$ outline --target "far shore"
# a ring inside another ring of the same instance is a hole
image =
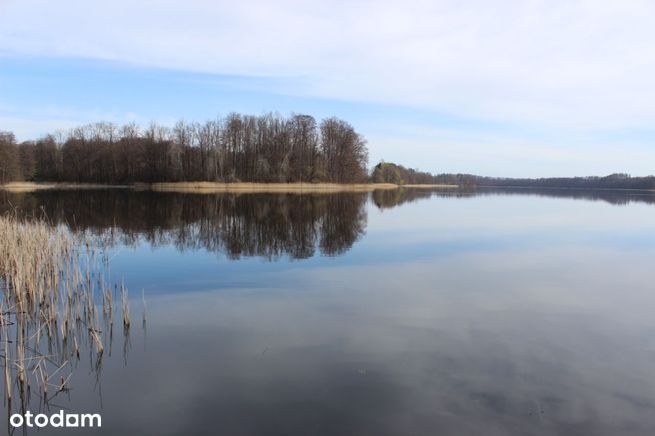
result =
[[[6,184],[0,184],[0,189],[13,192],[26,192],[42,190],[70,190],[93,189],[118,189],[133,188],[133,185],[114,185],[102,184],[72,183],[28,182],[11,182]]]
[[[400,185],[388,183],[372,183],[350,184],[326,183],[253,183],[241,182],[231,183],[209,182],[185,182],[155,183],[151,184],[141,183],[126,185],[116,185],[73,183],[53,183],[13,182],[4,185],[0,185],[0,189],[12,192],[28,192],[40,190],[65,190],[88,189],[125,189],[148,190],[161,192],[200,193],[235,192],[242,193],[315,193],[348,192],[370,192],[376,190],[392,190],[402,188],[433,189],[447,189],[458,188],[458,185],[436,184],[416,184]]]
[[[451,184],[404,184],[402,185],[397,185],[398,187],[407,188],[430,189],[436,188],[437,189],[443,188],[446,189],[459,188],[460,186],[459,185]]]
[[[326,183],[253,183],[243,182],[231,183],[209,182],[178,182],[174,183],[155,183],[147,186],[152,190],[160,192],[188,192],[203,193],[226,192],[233,192],[288,193],[317,192],[366,192],[381,189],[385,190],[392,189],[397,189],[399,185],[391,184],[348,184]]]

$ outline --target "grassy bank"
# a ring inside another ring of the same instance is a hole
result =
[[[33,191],[54,189],[58,190],[71,189],[107,189],[126,188],[130,188],[130,185],[115,185],[97,184],[75,183],[50,183],[20,182],[12,182],[5,184],[0,184],[0,189],[2,189],[13,192],[29,192]]]
[[[427,189],[449,189],[456,188],[460,187],[458,185],[450,184],[407,184],[403,185],[400,185],[400,187],[408,188]]]
[[[379,189],[397,189],[399,186],[392,184],[347,184],[325,183],[229,183],[207,182],[180,182],[178,183],[159,183],[150,185],[150,188],[155,191],[180,192],[245,192],[282,193],[289,193],[342,192],[367,192]]]
[[[458,185],[428,185],[424,184],[408,185],[399,185],[388,183],[372,183],[350,184],[324,183],[255,183],[183,182],[124,185],[84,184],[66,183],[49,183],[16,182],[0,185],[0,189],[14,192],[27,192],[40,190],[87,189],[132,189],[151,190],[161,192],[183,192],[206,193],[227,192],[252,193],[256,192],[265,193],[322,193],[345,192],[368,192],[376,190],[389,190],[403,187],[425,189],[456,188]]]

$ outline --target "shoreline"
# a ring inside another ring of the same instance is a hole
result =
[[[316,193],[355,192],[370,192],[378,190],[391,190],[407,188],[412,189],[455,189],[462,187],[458,185],[448,184],[407,184],[401,185],[390,183],[364,183],[350,184],[328,183],[305,183],[295,182],[291,183],[219,182],[173,182],[118,184],[84,183],[56,182],[11,182],[6,184],[0,184],[0,191],[15,192],[32,192],[42,190],[98,190],[121,189],[160,192],[195,193]],[[557,187],[503,186],[484,185],[475,187],[472,189],[540,190],[568,190],[634,192],[653,193],[655,190],[630,188]]]
[[[547,187],[545,186],[541,187],[533,186],[507,186],[485,185],[478,185],[473,189],[509,189],[532,190],[567,190],[590,191],[619,191],[642,192],[655,192],[655,189],[633,188],[614,188],[592,187],[555,187],[551,186]]]
[[[41,190],[81,190],[104,189],[129,189],[135,187],[132,185],[116,185],[77,183],[43,182],[12,182],[5,184],[0,184],[0,190],[12,192],[29,192]]]
[[[241,182],[233,183],[211,182],[184,182],[138,183],[127,185],[115,185],[76,183],[59,183],[13,182],[0,186],[0,190],[11,192],[31,192],[41,190],[83,190],[106,189],[120,189],[149,190],[155,192],[202,193],[219,193],[224,192],[243,193],[316,193],[353,192],[371,192],[377,190],[392,190],[404,188],[423,189],[449,189],[458,188],[458,185],[450,185],[440,184],[430,185],[418,184],[400,185],[388,183],[371,183],[349,184],[327,183],[261,183]]]
[[[369,192],[375,190],[388,190],[397,189],[399,185],[391,184],[368,184],[364,183],[358,184],[318,183],[263,183],[241,182],[233,183],[211,182],[167,182],[163,183],[154,183],[146,186],[147,189],[157,192],[207,193],[235,192],[244,193],[321,193],[344,192]]]

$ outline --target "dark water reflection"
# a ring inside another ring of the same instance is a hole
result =
[[[101,411],[104,428],[79,434],[216,435],[655,435],[655,272],[655,208],[650,194],[627,193],[402,191],[316,196],[280,195],[181,195],[105,191],[101,193],[67,192],[12,195],[11,204],[30,215],[43,208],[51,219],[114,240],[112,267],[135,295],[134,312],[139,312],[140,289],[146,289],[148,332],[134,329],[127,361],[117,356],[104,361],[100,397],[84,366],[76,371],[70,398],[60,404],[76,412]]]
[[[407,189],[376,191],[372,193],[372,200],[379,209],[392,208],[405,203],[433,197],[466,198],[485,196],[507,196],[514,195],[544,197],[593,201],[603,201],[615,205],[627,205],[633,203],[655,204],[655,192],[640,190],[590,190],[555,188],[548,189],[526,188],[503,188],[481,187],[476,189]]]
[[[301,195],[292,194],[272,195],[251,194],[197,195],[120,190],[101,190],[92,192],[64,190],[48,192],[44,191],[28,194],[5,194],[4,210],[13,209],[23,216],[45,216],[55,224],[64,223],[76,231],[87,231],[107,239],[110,244],[136,244],[143,239],[153,246],[172,245],[181,250],[198,249],[224,253],[232,260],[243,256],[262,256],[270,259],[285,255],[298,259],[311,257],[318,253],[333,256],[345,252],[363,235],[366,225],[365,194]]]

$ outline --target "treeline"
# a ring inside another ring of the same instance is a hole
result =
[[[477,186],[486,187],[510,187],[533,188],[557,188],[580,189],[636,189],[634,190],[646,189],[650,190],[655,189],[655,176],[639,177],[632,177],[628,174],[618,173],[602,177],[591,176],[587,177],[537,178],[539,179],[517,178],[504,178],[476,177],[475,182]]]
[[[370,176],[370,181],[374,183],[391,183],[400,185],[411,184],[429,184],[456,185],[466,187],[471,187],[475,185],[475,176],[464,174],[439,174],[435,175],[428,172],[419,171],[419,170],[405,167],[394,163],[381,162],[374,167]]]
[[[416,184],[453,184],[464,188],[487,187],[536,188],[597,189],[616,189],[655,190],[655,176],[633,177],[624,173],[617,173],[602,177],[595,176],[583,177],[537,178],[508,178],[486,177],[467,174],[432,174],[409,168],[393,163],[381,162],[375,166],[369,179],[375,183]]]
[[[348,122],[335,118],[328,118],[318,123],[313,117],[306,115],[293,115],[287,118],[273,113],[260,116],[231,114],[226,117],[200,123],[179,122],[171,128],[155,124],[143,129],[135,124],[117,126],[111,123],[96,123],[74,129],[64,135],[49,135],[38,140],[17,144],[14,135],[9,132],[0,132],[0,182],[21,181],[46,181],[121,184],[142,182],[212,181],[235,182],[325,182],[348,183],[366,181],[368,153],[365,140]]]
[[[589,201],[603,201],[616,206],[622,206],[635,203],[639,203],[655,205],[655,192],[625,192],[620,189],[582,189],[568,188],[564,189],[542,188],[521,188],[505,187],[501,188],[485,187],[484,188],[470,191],[471,195],[480,196],[532,196],[554,198],[559,198]]]

